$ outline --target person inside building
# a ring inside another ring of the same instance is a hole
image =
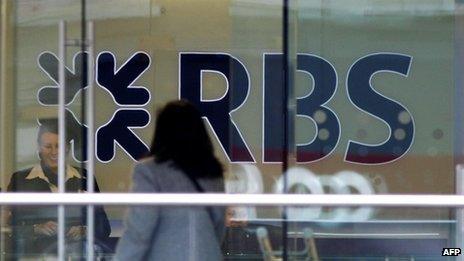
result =
[[[10,222],[12,226],[12,243],[15,253],[39,254],[47,252],[56,254],[57,236],[58,231],[57,206],[16,206],[11,208]],[[40,162],[33,166],[13,173],[7,189],[10,192],[46,192],[51,193],[58,192],[58,164],[59,146],[58,123],[57,119],[42,119],[38,128],[37,145]],[[82,242],[86,235],[86,207],[66,207],[65,216],[66,238],[68,246],[71,242]],[[72,166],[67,163],[65,177],[65,192],[85,192],[87,185],[86,173],[85,169]],[[108,219],[103,207],[96,206],[94,210],[95,222],[95,242],[104,246],[110,234],[111,230]],[[95,192],[99,192],[99,188],[95,180],[94,186]]]
[[[224,193],[223,167],[215,156],[211,142],[199,111],[190,103],[184,100],[170,102],[162,108],[157,117],[154,136],[150,151],[150,156],[140,161],[135,167],[133,177],[133,186],[132,191],[138,193],[199,193],[203,192],[218,193]],[[117,247],[115,260],[193,260],[212,261],[222,260],[221,243],[224,232],[225,211],[223,207],[190,207],[174,206],[170,207],[148,206],[135,206],[130,208],[126,220],[126,227]]]

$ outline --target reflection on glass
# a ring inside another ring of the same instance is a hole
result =
[[[290,28],[297,33],[287,40],[296,47],[295,68],[295,118],[296,164],[287,170],[289,193],[338,194],[455,193],[454,166],[461,156],[453,153],[463,147],[455,144],[460,123],[454,117],[460,110],[455,89],[460,78],[456,70],[461,59],[457,50],[461,44],[462,1],[309,0],[291,1]],[[112,0],[108,1],[87,1],[87,20],[94,20],[96,25],[95,54],[106,53],[99,58],[109,58],[108,74],[113,76],[118,69],[131,71],[130,58],[143,51],[145,64],[142,70],[121,82],[145,88],[150,97],[129,106],[114,99],[119,92],[109,93],[107,83],[97,84],[97,102],[100,106],[95,116],[97,128],[109,125],[108,142],[96,150],[107,156],[96,164],[96,175],[103,191],[126,192],[130,189],[130,169],[137,160],[127,153],[129,146],[137,143],[137,151],[147,151],[153,123],[148,120],[130,131],[128,121],[123,129],[135,142],[121,145],[112,139],[123,124],[111,124],[117,111],[131,110],[147,115],[160,105],[182,96],[179,80],[195,63],[182,70],[181,53],[202,53],[205,58],[228,56],[234,63],[233,70],[215,71],[217,63],[196,74],[196,84],[185,89],[195,89],[200,95],[194,97],[215,113],[222,112],[220,119],[207,125],[216,153],[225,166],[226,191],[232,193],[284,193],[280,139],[282,95],[279,79],[282,69],[277,61],[282,58],[282,1],[254,0],[207,0],[194,2],[158,0],[137,1]],[[69,39],[78,39],[81,34],[81,1],[37,0],[0,1],[8,15],[2,17],[1,84],[2,160],[1,187],[10,191],[33,191],[52,192],[56,190],[56,134],[47,134],[39,138],[40,163],[35,148],[37,119],[56,117],[57,23],[64,18],[69,24]],[[316,245],[319,258],[360,257],[386,259],[387,246],[407,245],[418,242],[428,246],[423,252],[426,257],[436,258],[436,247],[456,246],[446,227],[454,227],[453,215],[447,209],[378,209],[367,207],[340,208],[308,206],[288,209],[289,235],[292,255]],[[231,258],[275,258],[281,254],[281,207],[267,208],[229,206],[227,210],[227,229],[224,254]],[[13,240],[16,252],[45,251],[56,241],[56,207],[11,207],[9,221],[13,226]],[[80,111],[83,80],[78,77],[84,56],[79,47],[69,47],[67,63],[69,80],[67,102],[76,124],[84,123]],[[69,239],[82,237],[85,230],[85,209],[68,207],[67,231]],[[84,190],[85,171],[74,168],[68,171],[67,192]],[[343,252],[343,246],[368,242],[370,252]],[[420,248],[416,251],[391,251],[391,257],[420,257]],[[123,219],[123,211],[113,211],[108,215],[112,225]],[[226,146],[245,156],[246,162],[240,162],[227,153]],[[108,234],[107,225],[97,225],[97,237]],[[107,223],[103,210],[96,208],[96,220]],[[84,158],[78,154],[69,165],[75,165]],[[324,248],[325,241],[328,246],[338,246],[340,252]],[[419,224],[432,230],[419,234]],[[218,111],[208,105],[227,104]],[[233,96],[234,105],[225,99]],[[40,249],[28,249],[43,243]],[[235,139],[218,139],[229,135]],[[382,244],[384,252],[375,250]],[[398,232],[385,235],[390,230]]]
[[[453,117],[460,109],[454,106],[456,89],[454,71],[456,56],[455,46],[456,24],[456,1],[427,2],[421,1],[412,2],[351,0],[349,4],[342,0],[328,1],[290,1],[291,9],[289,23],[295,34],[289,40],[289,45],[296,48],[294,56],[295,65],[293,90],[295,94],[297,115],[295,119],[296,162],[287,171],[289,193],[362,195],[381,194],[454,194],[456,190],[455,162],[462,157],[456,154],[456,147],[463,147],[453,144],[458,137]],[[415,220],[419,219],[442,220],[453,219],[446,209],[392,209],[388,211],[367,207],[345,208],[317,207],[288,208],[288,221],[317,222],[332,224],[343,221],[366,224],[367,228],[379,220]],[[418,31],[423,32],[419,38],[410,36]],[[298,247],[291,245],[289,249],[297,251]],[[395,227],[387,222],[384,227]],[[281,190],[282,184],[276,186]]]
[[[454,248],[460,246],[459,239],[462,235],[458,227],[462,226],[462,222],[458,219],[399,219],[397,213],[407,210],[403,208],[376,208],[372,211],[391,217],[387,219],[353,220],[352,218],[301,220],[287,220],[288,224],[287,240],[289,246],[288,260],[338,260],[437,260],[442,258],[443,248]],[[226,231],[226,238],[224,252],[225,259],[234,260],[244,259],[249,260],[277,260],[282,257],[282,219],[259,219],[248,220],[241,226],[229,226]],[[413,210],[419,213],[443,211],[455,213],[448,209],[430,209],[418,208]],[[329,209],[335,213],[340,212],[339,208],[323,206],[323,209]],[[265,212],[266,208],[255,207],[258,212]],[[234,219],[232,222],[245,221]]]
[[[287,221],[288,231],[286,235],[290,246],[288,254],[289,260],[318,260],[394,260],[441,260],[443,248],[455,248],[461,245],[463,236],[462,231],[462,210],[445,208],[437,209],[416,208],[412,210],[418,213],[442,211],[448,212],[454,218],[433,219],[429,218],[405,219],[399,218],[398,213],[409,210],[404,208],[374,208],[375,212],[390,217],[383,219],[360,220],[344,219],[330,220],[326,219]],[[236,219],[228,215],[222,228],[224,235],[220,241],[221,255],[226,260],[271,260],[282,257],[283,220],[279,218]],[[140,213],[156,213],[157,226],[155,238],[136,238],[135,240],[153,243],[162,237],[169,238],[158,242],[163,245],[163,251],[199,251],[195,254],[205,254],[198,248],[202,242],[198,242],[195,235],[205,233],[205,227],[199,224],[206,224],[210,217],[205,206],[188,207],[184,206],[144,206],[104,206],[109,213],[122,213],[128,210]],[[142,233],[140,226],[127,226],[123,219],[115,219],[111,221],[112,233],[105,246],[95,247],[97,257],[113,258],[117,247],[127,229],[137,229],[129,233]],[[9,236],[11,242],[7,241],[4,257],[20,257],[41,258],[50,256],[42,252],[25,254],[20,252],[19,238],[14,233]],[[68,239],[67,250],[68,257],[81,258],[85,256],[85,247]],[[260,214],[279,207],[265,207],[251,206]],[[150,221],[153,216],[138,215],[133,221]],[[186,223],[174,229],[169,223],[175,222],[183,219]],[[322,207],[338,213],[338,207]],[[143,245],[136,245],[137,249],[146,247]],[[212,237],[205,241],[210,244]],[[85,209],[85,207],[75,207],[75,209]],[[11,210],[17,207],[8,206]],[[190,229],[183,230],[184,226]],[[49,207],[56,210],[55,206]]]

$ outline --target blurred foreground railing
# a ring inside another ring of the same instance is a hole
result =
[[[464,207],[464,195],[327,195],[305,194],[227,194],[197,193],[189,194],[177,193],[173,194],[161,193],[0,193],[0,205],[115,205],[193,205],[202,206],[206,205],[239,206],[366,206],[389,207]]]

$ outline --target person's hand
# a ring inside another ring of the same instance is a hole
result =
[[[74,240],[78,240],[84,237],[86,233],[86,228],[83,226],[72,226],[68,231],[66,235],[68,237]]]
[[[33,227],[34,232],[36,235],[40,235],[51,236],[56,235],[57,231],[57,223],[53,221],[48,221],[48,222],[40,224],[35,224]]]

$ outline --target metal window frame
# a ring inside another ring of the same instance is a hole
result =
[[[424,207],[447,208],[454,207],[459,208],[464,207],[464,195],[413,195],[409,194],[381,195],[377,194],[365,195],[336,195],[332,194],[328,195],[310,194],[231,194],[209,193],[0,193],[0,205],[72,205],[76,206],[97,205],[121,205],[125,206],[134,205],[189,206],[340,206],[358,206],[362,207],[366,206],[383,207]]]
[[[58,44],[58,54],[59,58],[58,75],[59,88],[58,103],[59,149],[62,152],[66,150],[66,104],[65,100],[66,94],[66,76],[65,72],[66,68],[66,53],[68,45],[73,45],[80,44],[82,52],[87,51],[88,55],[88,59],[84,62],[83,66],[87,66],[81,71],[87,71],[88,86],[85,98],[83,95],[83,106],[82,111],[87,123],[87,136],[88,134],[87,151],[88,159],[85,165],[87,169],[87,180],[86,184],[88,193],[93,193],[95,189],[94,184],[95,160],[94,154],[95,122],[94,116],[95,112],[94,61],[94,56],[95,50],[94,45],[95,41],[94,36],[94,25],[93,21],[85,22],[85,0],[82,0],[82,30],[81,39],[75,40],[67,40],[67,36],[66,20],[61,20],[59,24]],[[58,256],[59,260],[64,260],[65,256],[65,213],[64,204],[58,204]],[[93,205],[88,205],[86,218],[87,228],[86,232],[87,238],[87,249],[93,249],[95,224],[94,217],[94,209]],[[65,186],[66,157],[65,153],[59,153],[58,158],[58,192],[61,196],[66,193]],[[87,251],[87,260],[94,260],[94,255],[93,251]]]

